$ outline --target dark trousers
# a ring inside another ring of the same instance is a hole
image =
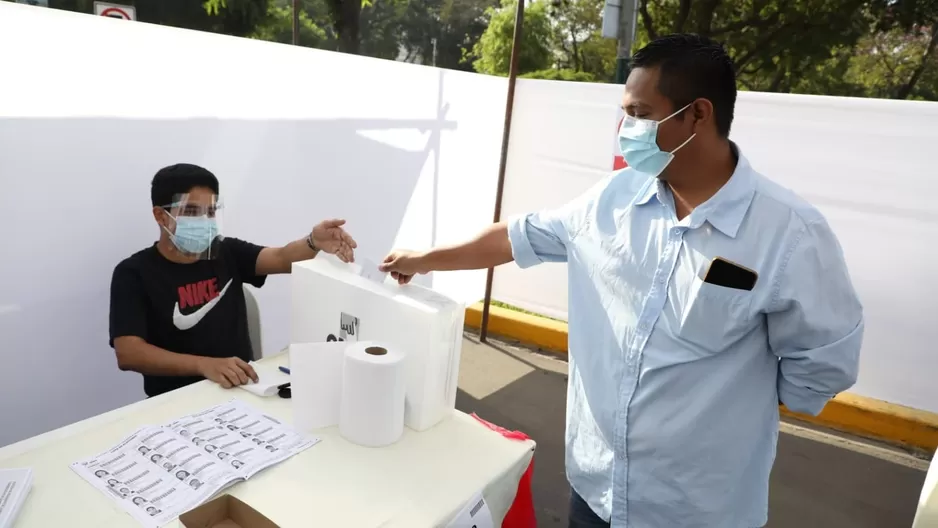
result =
[[[610,528],[610,523],[604,521],[597,515],[593,512],[589,506],[576,492],[571,489],[571,494],[568,517],[569,521],[568,528]]]

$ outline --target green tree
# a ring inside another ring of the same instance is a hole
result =
[[[371,3],[363,8],[361,15],[360,53],[367,56],[394,60],[402,53],[403,27],[407,20],[408,0],[380,0]]]
[[[918,27],[907,30],[900,28],[876,32],[862,39],[844,74],[846,80],[861,88],[864,96],[883,98],[938,100],[938,56],[935,52],[937,23],[932,28]]]
[[[540,70],[522,75],[519,77],[530,79],[555,80],[564,81],[587,82],[596,82],[595,76],[588,72],[576,71],[568,69],[564,69],[552,68],[553,69]]]
[[[247,36],[263,21],[267,14],[268,0],[209,0],[204,3],[200,0],[122,0],[121,3],[135,6],[138,21],[182,28],[240,36]],[[94,13],[94,0],[49,0],[49,7],[83,13]]]
[[[742,0],[738,1],[710,0],[683,0],[653,3],[648,0],[639,0],[640,26],[638,46],[653,38],[668,33],[691,32],[723,41],[734,62],[740,84],[747,89],[765,91],[792,91],[797,82],[828,74],[816,66],[832,59],[836,50],[842,48],[852,49],[861,37],[869,33],[873,18],[869,0]]]
[[[211,15],[211,25],[215,31],[237,36],[248,36],[266,19],[268,12],[269,0],[204,0],[202,6],[205,12]],[[199,2],[183,0],[147,0],[148,4],[159,5],[161,10],[173,4],[183,4],[188,7]],[[136,0],[135,4],[141,4],[140,0]],[[171,13],[175,11],[167,11]]]
[[[902,64],[910,68],[907,77],[899,83],[892,96],[901,99],[913,97],[924,79],[927,83],[924,87],[925,91],[933,94],[938,88],[934,81],[927,78],[930,71],[934,71],[933,63],[938,52],[938,0],[873,0],[873,7],[881,15],[877,27],[880,40],[898,39],[897,48],[890,48],[891,55],[902,57],[907,54]]]
[[[472,71],[472,60],[465,60],[464,50],[471,50],[480,39],[487,27],[487,9],[498,7],[499,0],[408,0],[400,20],[399,31],[401,48],[405,55],[402,60],[427,64],[434,64],[439,67]]]
[[[552,0],[548,10],[554,25],[554,38],[553,45],[559,67],[577,72],[585,72],[598,81],[613,81],[617,51],[615,39],[604,39],[601,34],[603,2],[592,0]]]
[[[489,20],[488,27],[473,47],[470,55],[477,72],[494,75],[507,75],[509,72],[516,6],[515,0],[505,0],[500,8],[489,8],[486,12]],[[553,56],[551,45],[553,38],[553,33],[545,2],[534,2],[525,8],[522,37],[519,59],[519,74],[527,73],[546,69],[552,66]]]
[[[254,29],[250,37],[256,39],[287,44],[291,44],[293,40],[293,11],[291,6],[285,5],[287,1],[281,1],[281,5],[273,4],[269,7],[268,14],[264,23]],[[302,46],[327,49],[335,47],[335,39],[329,28],[328,24],[318,24],[311,17],[305,5],[299,14],[299,33],[298,44]],[[304,2],[305,4],[313,2]]]

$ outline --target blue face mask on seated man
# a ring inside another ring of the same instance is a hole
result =
[[[197,217],[175,217],[176,225],[175,233],[169,233],[171,240],[176,248],[186,254],[201,254],[207,251],[219,233],[215,219],[204,215]]]
[[[620,150],[626,163],[634,170],[656,177],[668,166],[673,159],[675,153],[691,141],[697,134],[692,134],[686,141],[670,152],[662,152],[657,144],[657,133],[659,125],[686,110],[692,104],[689,104],[660,121],[642,119],[626,115],[621,124],[618,135]]]
[[[212,244],[220,235],[218,218],[221,206],[213,201],[209,204],[203,204],[189,203],[184,195],[177,198],[172,205],[165,208],[168,215],[174,220],[175,228],[171,230],[167,227],[163,227],[175,247],[184,254],[207,259],[214,258],[211,254]]]

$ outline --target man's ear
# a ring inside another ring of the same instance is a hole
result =
[[[713,104],[707,99],[700,98],[693,102],[690,108],[694,122],[694,132],[699,133],[713,118]]]
[[[154,218],[157,224],[168,229],[172,226],[167,225],[166,212],[163,208],[159,207],[152,207],[152,213]]]

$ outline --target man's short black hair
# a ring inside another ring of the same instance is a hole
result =
[[[180,163],[160,169],[153,178],[151,184],[151,202],[154,207],[162,207],[170,205],[176,196],[187,193],[196,187],[203,187],[211,189],[214,194],[219,195],[219,184],[215,175],[207,169],[194,164]]]
[[[632,56],[630,63],[632,68],[659,68],[658,91],[672,102],[676,110],[700,98],[708,99],[713,104],[714,118],[718,133],[723,137],[728,137],[734,115],[734,108],[737,95],[735,72],[732,61],[721,44],[708,38],[692,34],[674,34],[655,39]]]

